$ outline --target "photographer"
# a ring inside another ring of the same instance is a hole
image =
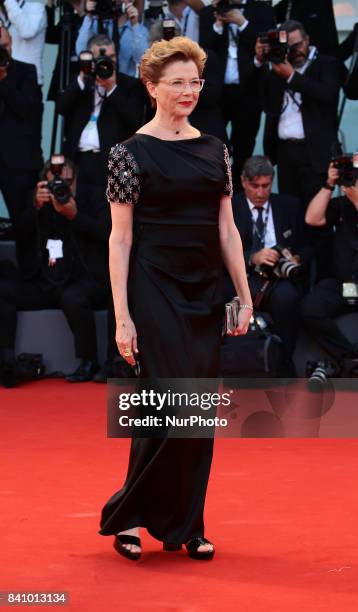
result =
[[[249,284],[255,307],[271,314],[276,331],[283,341],[283,361],[280,376],[295,376],[295,369],[292,358],[296,343],[300,319],[300,302],[303,295],[307,279],[307,271],[312,255],[312,250],[307,241],[304,223],[302,208],[298,200],[289,196],[271,194],[274,172],[273,167],[269,159],[263,156],[255,156],[245,161],[241,179],[244,191],[233,198],[233,213],[236,226],[239,230],[242,241]],[[233,287],[226,285],[225,301],[231,300],[234,293]]]
[[[236,192],[240,189],[240,176],[243,163],[253,153],[257,133],[259,128],[262,108],[259,102],[257,91],[252,82],[251,78],[255,44],[257,36],[260,31],[268,29],[274,25],[273,9],[253,0],[249,0],[240,4],[240,8],[230,0],[213,0],[212,4],[203,8],[199,14],[200,30],[199,43],[205,49],[211,49],[217,54],[220,66],[219,74],[222,80],[223,88],[221,103],[225,124],[231,123],[230,147],[233,160],[233,185]]]
[[[144,94],[140,81],[121,73],[117,73],[117,60],[114,45],[105,35],[98,35],[89,40],[89,49],[94,59],[87,61],[91,73],[87,76],[84,71],[85,65],[81,69],[79,75],[58,98],[56,109],[65,117],[65,134],[64,153],[79,165],[79,182],[89,184],[105,187],[107,179],[107,163],[110,147],[128,138],[142,125],[144,113]]]
[[[266,117],[264,144],[264,151],[278,167],[279,192],[299,197],[306,206],[322,184],[332,151],[337,142],[337,109],[342,78],[342,67],[338,59],[319,54],[317,49],[310,45],[309,38],[301,23],[289,20],[281,25],[279,32],[287,33],[288,43],[281,45],[282,56],[271,58],[272,51],[266,41],[259,38],[256,45],[255,63],[258,74]],[[280,55],[276,47],[274,53]]]
[[[311,44],[316,46],[321,53],[332,56],[338,56],[338,37],[332,0],[280,0],[274,7],[277,22],[280,24],[286,21],[291,20],[299,21],[304,27],[310,38]]]
[[[45,33],[47,25],[47,19],[45,9],[42,3],[38,1],[34,2],[11,0],[0,0],[0,21],[9,32],[12,38],[13,58],[19,61],[36,65],[38,85],[42,85],[44,81],[43,66],[43,57],[45,41]]]
[[[353,312],[358,312],[358,173],[357,169],[350,171],[350,179],[353,172],[354,180],[344,181],[344,171],[338,169],[335,163],[330,163],[327,182],[320,190],[310,203],[306,213],[306,222],[310,225],[316,227],[327,226],[334,227],[333,240],[330,262],[329,277],[321,280],[305,298],[302,305],[302,314],[305,327],[316,341],[321,344],[331,358],[335,360],[341,373],[347,375],[358,375],[358,346],[352,344],[349,340],[340,330],[334,319],[341,315]],[[336,184],[341,184],[351,183],[352,186],[342,186],[343,196],[331,199],[332,193]],[[332,369],[327,363],[327,376]]]
[[[11,46],[11,37],[5,28],[0,27],[0,135],[0,189],[4,198],[10,217],[16,231],[18,217],[22,210],[28,190],[33,188],[36,183],[38,173],[42,165],[41,138],[41,121],[42,105],[40,89],[37,84],[35,66],[12,59]]]
[[[92,379],[97,369],[96,333],[93,308],[106,307],[109,295],[108,262],[108,242],[110,230],[109,212],[102,189],[76,184],[75,167],[71,161],[60,156],[52,156],[51,161],[46,163],[34,194],[29,196],[21,221],[22,237],[20,267],[22,274],[18,295],[17,309],[24,310],[62,308],[74,337],[76,357],[81,360],[78,369],[66,379],[71,382],[83,382]]]
[[[106,16],[108,3],[104,3],[104,14],[97,15],[103,1],[86,0],[86,9],[87,13],[80,28],[76,43],[76,49],[77,55],[88,49],[88,42],[90,38],[102,31],[111,39],[115,42],[119,41],[117,46],[119,71],[125,74],[133,77],[137,77],[137,68],[143,54],[148,47],[149,41],[148,30],[144,25],[140,23],[138,10],[132,2],[126,0],[116,3],[117,9],[112,15],[110,10]]]

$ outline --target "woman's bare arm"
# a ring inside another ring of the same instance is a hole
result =
[[[135,328],[129,312],[128,302],[127,287],[129,264],[129,259],[132,245],[133,221],[133,206],[128,204],[111,203],[112,228],[109,243],[109,266],[115,313],[117,331],[116,332],[116,340],[119,350],[122,355],[124,351],[129,349],[133,352],[137,352],[137,337]],[[133,356],[124,356],[130,365],[135,365],[135,360]]]
[[[240,303],[252,306],[252,300],[248,284],[242,245],[240,235],[233,218],[231,199],[229,196],[224,196],[221,201],[220,205],[219,222],[221,247],[224,263],[232,279],[237,294],[240,299]],[[245,334],[247,330],[252,311],[248,308],[240,309],[238,334]]]

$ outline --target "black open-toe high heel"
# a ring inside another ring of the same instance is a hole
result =
[[[123,556],[131,560],[138,560],[141,556],[141,552],[133,552],[123,545],[128,544],[137,545],[135,546],[141,547],[141,541],[139,537],[126,534],[116,535],[115,540],[113,545],[116,551]]]
[[[212,559],[215,553],[214,547],[211,551],[198,551],[199,547],[206,544],[214,545],[210,541],[205,538],[201,537],[195,537],[185,544],[189,557],[200,560],[208,560]],[[182,549],[182,544],[175,544],[167,542],[163,542],[163,550],[166,551],[173,552],[178,551]]]
[[[203,537],[195,537],[185,544],[188,554],[188,556],[194,559],[203,560],[208,560],[212,559],[215,553],[214,545],[210,541]],[[198,551],[199,546],[210,544],[213,546],[212,550],[206,551]]]

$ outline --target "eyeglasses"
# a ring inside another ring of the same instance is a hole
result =
[[[187,86],[189,85],[189,87],[193,93],[199,93],[202,89],[204,85],[205,81],[204,79],[194,79],[190,81],[185,81],[182,79],[174,79],[170,80],[162,79],[158,80],[167,84],[173,92],[180,93],[184,92]]]

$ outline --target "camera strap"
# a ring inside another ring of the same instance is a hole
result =
[[[99,99],[96,104],[96,101],[94,101],[95,108],[99,107],[98,110],[99,111],[98,114],[99,116],[100,109],[103,101],[107,96],[107,90],[104,90],[104,93],[101,92],[99,87],[96,84],[95,89],[95,90],[99,98]]]
[[[293,6],[293,0],[288,0],[287,5],[287,7],[285,17],[285,21],[287,21],[291,19],[291,14]]]

